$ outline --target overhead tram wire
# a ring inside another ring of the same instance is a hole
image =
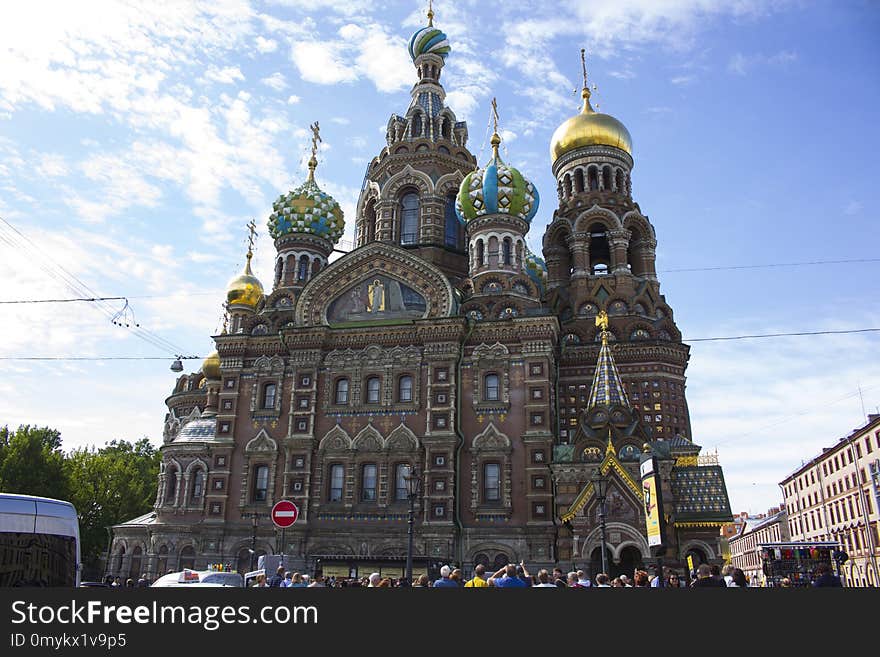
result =
[[[725,336],[684,340],[684,342],[750,339],[770,337],[784,337],[801,336],[845,334],[871,332],[880,332],[880,328],[868,328],[866,329],[858,329],[834,331],[824,331],[768,334],[760,335]],[[0,360],[30,360],[35,361],[44,360],[48,361],[57,360],[168,360],[162,357],[128,356],[50,356],[43,357],[32,356],[0,356]],[[201,356],[180,356],[179,360],[192,360],[202,358]]]
[[[16,250],[35,255],[37,264],[49,277],[59,282],[79,297],[95,298],[95,307],[105,314],[109,320],[115,324],[129,329],[138,337],[160,350],[179,356],[187,351],[181,347],[133,322],[120,323],[116,321],[120,312],[111,306],[79,279],[60,265],[49,260],[37,245],[29,238],[4,218],[0,215],[0,239]]]

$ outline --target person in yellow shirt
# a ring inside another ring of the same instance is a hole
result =
[[[485,568],[482,564],[478,564],[474,570],[474,577],[465,583],[465,588],[483,588],[489,586],[484,576],[485,574]]]

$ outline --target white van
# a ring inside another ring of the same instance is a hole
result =
[[[79,587],[81,565],[78,516],[75,507],[69,502],[49,498],[5,493],[0,493],[0,587]]]

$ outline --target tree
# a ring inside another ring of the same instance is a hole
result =
[[[70,500],[77,509],[80,519],[80,527],[83,561],[95,561],[106,548],[108,541],[107,528],[150,511],[155,500],[160,458],[158,450],[152,446],[146,437],[134,443],[123,440],[110,442],[100,449],[92,447],[75,449],[70,454],[65,464],[70,490]]]
[[[64,469],[64,455],[61,449],[61,437],[58,431],[47,427],[39,428],[28,425],[22,425],[12,434],[7,426],[0,428],[0,491],[62,499],[67,499],[68,489]]]

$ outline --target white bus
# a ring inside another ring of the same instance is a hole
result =
[[[79,524],[76,510],[71,503],[54,499],[14,494],[0,493],[0,587],[79,587],[81,566],[80,557]]]

